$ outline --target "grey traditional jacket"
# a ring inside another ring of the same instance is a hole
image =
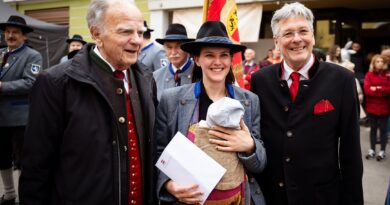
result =
[[[166,66],[161,68],[154,72],[153,71],[153,76],[156,82],[157,92],[157,99],[160,100],[162,94],[165,89],[176,87],[174,77],[174,73],[173,69],[170,64],[166,65]],[[192,83],[192,75],[194,64],[192,60],[190,59],[189,58],[186,64],[188,63],[188,68],[186,68],[186,65],[182,68],[183,72],[179,74],[180,78],[180,85],[188,84]]]
[[[196,106],[200,89],[200,82],[185,85],[164,91],[157,109],[156,115],[155,132],[155,136],[157,143],[157,156],[161,154],[166,146],[175,134],[179,131],[186,136],[190,125],[192,114],[197,107]],[[238,152],[238,156],[247,171],[249,179],[245,191],[245,199],[252,199],[255,205],[261,205],[265,204],[262,193],[258,184],[250,175],[254,173],[259,173],[264,169],[266,162],[266,156],[265,149],[260,138],[260,115],[259,100],[257,96],[250,92],[235,86],[228,85],[235,99],[241,102],[245,109],[244,121],[251,133],[255,141],[256,147],[255,153],[249,156]],[[157,183],[157,194],[160,200],[166,202],[173,204],[181,204],[172,195],[167,192],[163,186],[165,182],[170,179],[164,174],[159,171]],[[246,200],[244,204],[250,204],[250,200]]]
[[[167,65],[168,64],[168,60],[166,58],[165,49],[164,51],[163,47],[158,44],[154,43],[156,42],[152,42],[149,44],[141,49],[140,55],[139,55],[137,63],[140,68],[147,71],[152,72],[153,72]]]
[[[33,49],[25,45],[22,46],[11,53],[2,69],[0,66],[0,79],[1,83],[0,92],[0,127],[18,126],[22,126],[26,125],[27,121],[29,105],[28,100],[28,95],[37,75],[41,71],[42,61],[42,57],[40,53]],[[0,53],[8,51],[6,47],[0,50]]]

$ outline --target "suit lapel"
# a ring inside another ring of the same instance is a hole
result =
[[[189,126],[191,123],[191,119],[196,108],[197,100],[194,95],[194,83],[191,88],[187,91],[183,97],[179,99],[178,118],[178,131],[185,135],[187,134]]]
[[[7,63],[5,64],[1,73],[0,79],[2,79],[7,73],[15,63],[17,60],[19,56],[20,52],[16,54],[12,54],[7,60]]]

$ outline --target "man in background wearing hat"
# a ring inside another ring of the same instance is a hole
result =
[[[86,43],[83,39],[81,35],[76,34],[71,38],[66,40],[66,41],[69,45],[68,51],[68,55],[64,56],[60,59],[60,63],[66,62],[68,60],[76,54],[78,50],[80,50]]]
[[[187,37],[186,28],[181,24],[175,23],[168,26],[165,37],[166,38],[156,39],[156,41],[164,46],[167,58],[168,58],[169,62],[167,65],[152,73],[156,82],[157,90],[157,99],[160,100],[161,95],[164,90],[170,88],[186,84],[192,83],[192,72],[194,64],[189,54],[181,49],[180,47],[183,43],[195,40]]]
[[[4,31],[7,47],[0,50],[0,117],[0,171],[4,188],[4,194],[0,200],[0,205],[10,205],[15,203],[16,196],[13,179],[12,170],[13,164],[16,169],[20,169],[20,153],[23,142],[24,131],[27,121],[29,104],[28,101],[28,95],[38,73],[40,72],[42,63],[42,57],[40,53],[33,49],[28,47],[25,43],[27,39],[26,34],[33,31],[32,27],[27,26],[24,18],[17,16],[10,16],[7,22],[0,24],[0,29]]]
[[[154,30],[149,28],[146,21],[144,21],[145,33],[144,31],[143,36],[142,47],[137,62],[139,67],[147,71],[153,72],[162,67],[166,65],[167,65],[168,60],[166,58],[165,51],[162,46],[159,45],[154,43],[151,39],[151,34]]]

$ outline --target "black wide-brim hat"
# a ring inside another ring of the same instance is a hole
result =
[[[69,44],[74,41],[77,41],[83,44],[84,46],[86,43],[86,41],[84,41],[81,35],[76,34],[71,38],[66,40],[67,43]]]
[[[28,26],[26,23],[25,19],[22,17],[14,15],[11,15],[7,21],[8,22],[2,23],[0,23],[0,29],[4,31],[7,26],[10,26],[17,27],[21,28],[23,33],[28,33],[33,31],[34,29]]]
[[[149,28],[146,21],[144,21],[145,32],[152,32],[155,30],[150,28]]]
[[[229,48],[231,53],[242,52],[246,50],[246,46],[238,44],[233,43],[230,39],[227,33],[226,27],[222,22],[218,21],[208,21],[203,23],[199,30],[195,41],[185,43],[181,45],[181,49],[191,54],[199,54],[201,47],[224,47]]]
[[[163,44],[168,41],[172,41],[187,42],[194,41],[194,39],[190,38],[189,39],[187,35],[186,28],[181,24],[176,23],[169,25],[169,26],[166,32],[165,38],[157,38],[156,41],[161,44]]]

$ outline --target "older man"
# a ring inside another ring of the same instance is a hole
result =
[[[267,204],[278,205],[315,205],[319,204],[334,205],[363,205],[362,180],[362,164],[357,110],[358,106],[353,73],[337,65],[319,61],[312,55],[312,49],[314,44],[313,15],[311,11],[300,3],[292,3],[284,6],[274,13],[271,23],[275,45],[282,53],[285,61],[261,69],[252,76],[251,90],[261,97],[261,134],[267,149],[267,169],[257,178],[263,190]]]
[[[181,44],[195,40],[187,37],[187,32],[185,27],[181,24],[170,24],[166,32],[165,38],[156,39],[157,42],[163,45],[169,62],[166,66],[159,69],[152,73],[156,81],[157,89],[157,97],[159,101],[161,96],[161,95],[164,90],[170,88],[186,84],[192,83],[192,72],[194,65],[193,61],[188,53],[184,51],[180,48]]]
[[[28,47],[25,43],[27,39],[27,33],[34,31],[27,25],[25,19],[19,16],[10,16],[7,22],[0,24],[0,29],[4,31],[7,47],[0,50],[0,142],[0,171],[4,189],[4,194],[0,200],[0,205],[11,205],[15,203],[16,196],[14,186],[12,170],[12,166],[17,169],[20,169],[20,156],[25,128],[27,121],[29,104],[28,101],[28,95],[38,73],[40,72],[42,63],[42,57],[40,53],[33,49]]]
[[[155,204],[155,191],[153,187],[154,151],[152,134],[154,119],[154,82],[151,75],[146,75],[142,69],[132,66],[136,63],[144,29],[142,14],[138,8],[127,0],[93,0],[87,10],[87,19],[90,33],[96,44],[87,44],[70,60],[56,66],[41,74],[33,88],[31,98],[30,118],[26,133],[26,142],[23,150],[22,171],[20,182],[20,199],[22,204],[73,204],[96,205],[119,204],[123,205],[136,204]]]

